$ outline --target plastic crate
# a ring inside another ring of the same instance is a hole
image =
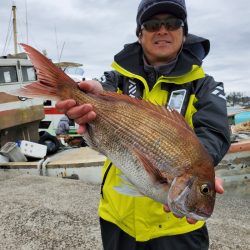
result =
[[[22,140],[20,143],[20,149],[21,151],[25,156],[37,158],[44,158],[46,156],[47,152],[47,146],[45,145],[40,144],[28,141]]]
[[[5,163],[9,162],[9,158],[1,154],[0,155],[0,163]]]
[[[2,147],[0,151],[2,155],[7,156],[10,161],[15,162],[26,162],[27,160],[27,159],[23,154],[18,146],[15,142],[8,142]]]

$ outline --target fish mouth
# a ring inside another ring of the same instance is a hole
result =
[[[188,211],[185,206],[183,202],[180,203],[179,201],[174,201],[169,205],[171,209],[171,210],[176,216],[181,217],[185,217],[183,216],[190,218],[201,221],[203,221],[207,220],[210,216],[211,215],[209,212],[209,214],[203,211],[196,209],[198,210],[192,211]]]

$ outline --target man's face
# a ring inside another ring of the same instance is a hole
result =
[[[182,45],[184,37],[183,28],[181,27],[176,30],[169,30],[163,25],[161,25],[160,29],[154,32],[148,31],[143,28],[139,37],[139,41],[141,44],[145,55],[149,63],[154,66],[162,65],[167,63],[174,59],[177,55]],[[167,14],[159,14],[152,17],[151,19],[165,20],[174,16]]]

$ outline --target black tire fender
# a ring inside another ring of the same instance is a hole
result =
[[[40,138],[38,142],[39,143],[47,146],[47,155],[53,154],[57,152],[58,151],[60,147],[60,143],[58,139],[54,136],[53,136],[49,133],[45,131],[40,131],[39,134]]]

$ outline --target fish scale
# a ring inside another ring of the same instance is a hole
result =
[[[136,159],[131,160],[131,152],[123,145],[126,144],[129,148],[133,143],[132,139],[129,145],[129,140],[119,135],[113,134],[113,138],[117,136],[120,140],[120,144],[111,144],[107,145],[106,143],[103,144],[99,143],[99,151],[105,151],[107,156],[108,154],[113,163],[120,163],[120,169],[127,174],[128,178],[131,182],[137,186],[142,186],[143,191],[142,192],[146,195],[153,198],[153,194],[157,193],[155,186],[149,184],[148,177],[144,167],[139,165],[139,168],[135,168],[135,165],[138,164]],[[166,202],[167,197],[165,193],[161,195],[163,196],[158,198],[161,202]],[[94,127],[97,131],[102,129],[97,127],[102,127],[102,123],[97,125],[98,122],[92,122],[96,125]],[[90,133],[95,134],[95,138],[99,136],[96,130]],[[110,141],[108,135],[107,138],[102,140],[104,142]],[[128,136],[133,139],[135,134],[136,137],[136,131],[133,136]],[[123,153],[123,157],[118,153],[122,151]],[[112,128],[110,131],[112,135]],[[117,147],[114,149],[114,145]],[[149,185],[146,186],[145,183]],[[104,120],[100,118],[102,121]],[[116,124],[118,123],[113,123]]]
[[[146,142],[152,140],[152,138],[154,131],[153,132],[151,128],[150,131],[141,131],[141,133],[144,133],[143,136],[140,137],[144,138],[144,142],[142,142],[146,145],[147,145]],[[174,151],[173,154],[176,155],[177,153],[176,151],[180,149],[176,148],[172,147],[174,148],[170,149]],[[130,122],[129,121],[133,120],[132,119],[132,117],[131,117],[128,119],[129,124],[130,123],[132,122]],[[153,126],[155,129],[155,127],[157,123],[155,122]],[[159,150],[162,148],[158,148],[155,150]],[[156,137],[156,141],[158,138],[159,137]],[[168,144],[171,144],[169,141]],[[165,138],[167,137],[165,134]],[[152,150],[152,146],[151,144],[151,148]],[[140,121],[142,120],[140,119],[139,119]],[[147,124],[150,125],[150,123]],[[133,136],[135,136],[134,134]],[[163,153],[162,151],[161,153]],[[132,135],[132,132],[131,133]],[[154,142],[154,139],[153,140]]]
[[[138,146],[142,149],[145,154],[146,155],[150,154],[151,150],[153,155],[157,156],[159,162],[161,162],[160,160],[160,156],[164,155],[164,154],[163,150],[158,150],[162,148],[155,148],[151,146],[149,150],[142,145],[153,145],[149,143],[154,141],[158,138],[155,139],[151,137],[153,137],[152,132],[149,128],[146,132],[146,130],[139,130],[139,134],[138,132],[138,128],[136,131],[137,126],[131,123],[133,116],[130,112],[126,112],[131,116],[123,115],[122,119],[118,120],[114,116],[111,120],[109,117],[111,116],[108,116],[109,123],[114,125],[120,128],[121,133],[120,138],[122,138],[122,136],[126,135],[126,129],[130,130],[129,134],[129,138],[133,138],[132,142],[131,140],[129,145],[129,140],[125,138],[125,139],[127,146],[131,148],[134,147],[133,143],[135,141],[137,146]],[[171,163],[170,165],[169,162],[172,162],[172,165],[176,163],[178,166],[178,162],[171,160],[167,162],[165,158],[165,162],[162,165],[165,169],[164,168],[165,172],[167,168],[171,167]],[[108,149],[109,145],[109,144],[102,145],[100,143],[98,149],[100,152],[104,152],[104,148]],[[135,119],[132,120],[135,122],[140,122],[143,120],[139,118]],[[99,121],[103,121],[105,118],[100,116],[102,115],[97,113],[100,117]],[[111,135],[115,130],[112,127],[110,130]],[[170,155],[177,155],[174,152]],[[94,130],[93,134],[97,134]],[[106,155],[111,155],[108,153],[106,153]],[[121,122],[122,120],[122,124],[120,124]],[[161,166],[161,164],[157,164],[159,165]],[[124,171],[124,169],[121,170]],[[144,118],[143,121],[145,120]],[[162,161],[163,163],[163,158]]]

